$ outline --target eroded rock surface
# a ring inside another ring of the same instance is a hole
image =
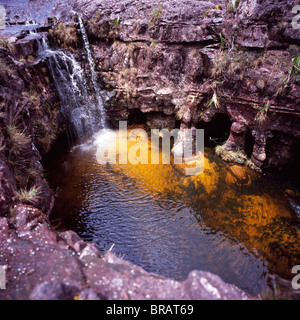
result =
[[[299,113],[299,74],[292,76],[293,60],[299,53],[300,30],[294,30],[291,26],[293,1],[271,1],[267,2],[255,1],[242,1],[235,9],[230,1],[219,2],[193,1],[182,2],[170,1],[90,1],[75,0],[70,2],[75,12],[79,13],[83,18],[93,46],[94,56],[105,87],[115,90],[117,94],[108,107],[108,113],[113,121],[131,119],[137,116],[135,110],[141,111],[148,120],[160,127],[172,127],[179,124],[168,120],[168,115],[178,120],[182,128],[197,126],[203,121],[208,122],[219,112],[228,115],[233,125],[227,145],[229,149],[239,150],[249,133],[255,141],[251,157],[254,166],[261,169],[264,164],[276,166],[284,165],[295,156],[291,150],[296,148],[300,136]],[[235,123],[245,128],[236,141]],[[277,151],[272,153],[265,153],[268,148]],[[65,22],[71,18],[64,15]],[[218,99],[210,103],[213,97]]]
[[[46,216],[39,210],[30,206],[15,206],[12,219],[0,218],[0,243],[1,247],[0,264],[6,266],[7,284],[7,289],[0,292],[0,299],[66,300],[79,299],[87,300],[104,299],[115,300],[140,299],[144,300],[153,299],[250,299],[250,297],[234,286],[226,284],[218,277],[208,272],[196,271],[191,272],[187,280],[180,282],[152,274],[118,257],[111,252],[103,254],[96,245],[83,242],[78,235],[71,231],[60,233],[53,231],[49,225]]]
[[[244,149],[245,136],[249,131],[255,140],[251,159],[255,166],[261,168],[266,159],[275,165],[286,163],[291,159],[294,146],[300,136],[299,113],[299,78],[291,78],[292,60],[299,47],[299,32],[290,28],[292,1],[242,1],[237,9],[230,7],[231,1],[136,1],[95,1],[71,0],[50,4],[46,15],[76,27],[76,12],[83,18],[91,42],[97,69],[103,85],[112,92],[107,102],[107,112],[113,122],[142,116],[157,127],[174,127],[177,119],[183,128],[198,126],[202,121],[210,122],[217,113],[227,114],[232,122],[231,132],[225,146],[229,150]],[[36,57],[37,41],[26,34],[14,35],[0,50],[1,73],[0,84],[0,121],[1,127],[0,148],[0,265],[6,266],[7,289],[0,292],[0,299],[232,299],[246,299],[251,298],[236,287],[226,284],[218,277],[207,272],[193,271],[186,281],[178,282],[152,274],[117,257],[111,252],[104,254],[93,244],[84,243],[74,232],[57,233],[49,226],[48,215],[54,197],[42,176],[41,155],[49,150],[58,130],[57,115],[59,108],[56,92],[46,65]],[[8,11],[8,23],[21,26],[25,20],[39,18],[23,8],[17,7]],[[26,199],[17,194],[25,187],[38,197]],[[41,20],[42,32],[53,25],[46,18]],[[75,54],[84,62],[86,57],[82,47]],[[31,7],[44,5],[45,1],[30,1]],[[210,104],[212,97],[218,98]],[[274,142],[268,146],[268,139]],[[266,149],[273,151],[267,155]]]

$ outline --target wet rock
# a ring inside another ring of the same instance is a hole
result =
[[[14,41],[10,41],[8,47],[12,55],[15,59],[23,59],[31,55],[35,54],[38,48],[38,46],[37,39],[33,37],[27,37],[22,39]]]

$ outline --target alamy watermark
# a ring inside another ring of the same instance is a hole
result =
[[[6,289],[6,271],[4,266],[0,266],[0,290],[2,290]]]
[[[292,288],[296,290],[299,290],[300,288],[300,265],[295,265],[292,269],[292,274],[296,274],[296,275],[292,280]]]
[[[6,10],[4,6],[0,6],[0,30],[3,29],[5,29],[6,23]]]
[[[297,30],[300,29],[300,5],[295,5],[292,10],[292,13],[297,15],[294,17],[293,17],[292,21],[292,25],[293,29]],[[299,20],[299,24],[298,22]]]
[[[186,164],[185,175],[197,175],[202,173],[204,168],[204,129],[183,129],[185,130],[174,129],[170,131],[167,129],[151,129],[150,137],[145,130],[137,128],[127,132],[127,121],[120,121],[118,135],[115,131],[104,129],[99,131],[96,138],[98,140],[96,157],[99,164],[103,165],[108,164],[127,164],[129,163],[133,165],[142,164],[171,164],[171,153],[173,153],[173,158],[174,164],[183,164],[183,159]],[[151,147],[151,159],[149,162],[149,147]],[[174,145],[171,151],[171,140],[174,139]],[[161,154],[164,155],[160,161]],[[117,154],[118,145],[119,149]]]

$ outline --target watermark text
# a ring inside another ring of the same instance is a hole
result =
[[[105,129],[99,131],[97,135],[97,152],[96,156],[98,163],[102,165],[109,164],[129,164],[133,165],[144,164],[171,164],[171,158],[174,164],[181,164],[185,163],[185,174],[190,176],[201,174],[204,168],[204,129],[174,129],[170,131],[167,129],[151,129],[150,135],[143,129],[138,128],[127,132],[127,121],[119,121],[119,132]],[[149,158],[149,148],[151,155]]]
[[[295,265],[292,269],[292,274],[296,274],[296,275],[292,280],[292,286],[294,290],[299,290],[300,288],[300,265]]]
[[[6,271],[4,267],[2,266],[0,266],[0,290],[2,290],[6,289]]]
[[[292,21],[292,25],[293,29],[297,30],[300,29],[300,5],[295,5],[292,10],[292,13],[297,15],[294,17],[293,17]]]

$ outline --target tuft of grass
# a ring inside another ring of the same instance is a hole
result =
[[[270,108],[270,101],[268,100],[267,102],[261,110],[259,110],[255,118],[253,119],[260,124],[264,122],[266,120],[269,108]]]
[[[1,80],[5,83],[7,83],[10,77],[10,76],[15,74],[15,71],[6,64],[5,62],[1,61],[0,62],[0,82]]]
[[[0,130],[0,152],[6,150],[6,148],[5,139],[1,129]]]
[[[159,8],[154,9],[152,13],[151,18],[148,25],[149,27],[149,31],[153,33],[156,33],[158,31],[159,25],[161,21],[161,17],[163,12],[163,10],[161,7]]]
[[[56,138],[55,130],[50,125],[49,129],[46,124],[44,119],[38,119],[38,118],[34,120],[34,136],[37,146],[46,153],[51,150],[51,146],[53,142]]]
[[[95,14],[93,18],[88,21],[87,22],[87,32],[92,36],[96,38],[108,40],[108,37],[111,31],[112,25],[111,27],[111,22],[112,21],[103,19],[103,13],[99,9]],[[117,28],[116,24],[120,25],[118,20],[116,20],[113,24]]]
[[[248,159],[246,153],[242,150],[228,150],[225,145],[220,145],[215,148],[215,150],[216,154],[221,157],[224,161],[232,163],[241,164],[245,164]]]
[[[156,41],[152,40],[151,43],[151,45],[155,46],[154,47],[159,43]]]
[[[25,204],[35,205],[39,202],[41,198],[39,194],[40,194],[41,190],[40,187],[37,187],[35,186],[28,190],[24,189],[20,189],[19,191],[15,193],[16,198],[20,203]]]
[[[10,124],[7,128],[7,132],[9,137],[8,142],[9,149],[10,155],[16,158],[24,155],[24,152],[26,152],[31,141],[29,137],[26,135],[24,131],[20,131],[15,124]]]
[[[120,22],[120,18],[119,15],[117,19],[116,17],[113,21],[114,26],[117,27],[118,27]]]
[[[254,171],[258,173],[262,173],[262,170],[253,163],[251,159],[248,159],[248,158],[244,150],[228,150],[225,145],[218,145],[215,149],[215,153],[223,159],[224,161],[235,164],[244,165],[248,167]]]
[[[291,75],[294,77],[295,77],[299,74],[300,70],[300,55],[295,55],[294,59],[293,57],[292,59],[292,63],[293,63]]]
[[[214,64],[211,71],[213,79],[214,78],[218,78],[223,75],[225,71],[228,67],[230,63],[230,59],[228,53],[227,53],[223,51],[219,51],[215,58],[214,63]]]
[[[230,0],[226,2],[226,11],[229,13],[235,13],[240,3],[240,0],[231,0],[230,2]]]
[[[223,38],[222,33],[219,33],[220,41],[221,46],[219,47],[222,49],[224,49],[226,45],[226,40]]]
[[[54,28],[54,36],[55,36],[58,43],[58,44],[64,48],[75,49],[78,47],[78,38],[77,29],[73,26],[68,26],[64,25],[61,21]]]
[[[157,8],[153,10],[152,16],[150,22],[151,25],[156,25],[160,23],[161,19],[161,17],[163,10],[162,8]]]
[[[220,108],[221,105],[220,104],[219,100],[215,91],[214,92],[213,96],[206,107],[207,108],[209,108],[213,103],[216,108]]]
[[[8,46],[9,42],[7,40],[1,39],[0,42],[0,46],[4,48],[8,48]]]
[[[245,163],[245,165],[254,171],[259,172],[257,173],[262,173],[262,170],[253,163],[251,159],[248,159]]]

